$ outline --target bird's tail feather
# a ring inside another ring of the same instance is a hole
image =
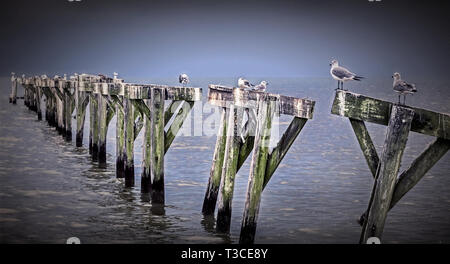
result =
[[[362,81],[360,80],[366,78],[361,76],[360,76],[356,76],[352,79],[358,81]]]

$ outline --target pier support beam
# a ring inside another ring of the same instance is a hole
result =
[[[99,95],[91,93],[90,96],[90,129],[89,148],[91,156],[93,161],[97,161],[98,159],[98,129],[99,125],[98,118],[98,103],[97,96]]]
[[[124,139],[125,137],[124,144],[125,151],[124,160],[124,167],[125,187],[133,187],[135,182],[134,175],[134,150],[135,131],[134,133],[135,127],[135,116],[134,112],[135,112],[133,105],[130,98],[123,98],[124,118]]]
[[[404,151],[414,115],[414,110],[400,106],[394,105],[392,108],[391,116],[389,120],[382,156],[378,168],[372,193],[367,212],[367,217],[364,222],[361,236],[360,243],[365,243],[369,237],[376,237],[381,238],[386,217],[389,210],[400,165],[402,156]]]
[[[76,104],[76,119],[77,123],[76,132],[76,147],[82,147],[84,128],[86,112],[87,105],[89,102],[89,98],[84,91],[78,91],[78,88],[76,92],[75,90]]]
[[[36,106],[37,116],[38,120],[42,120],[41,100],[42,96],[42,87],[38,86],[35,86],[36,96]]]
[[[142,172],[141,177],[141,193],[146,194],[150,194],[151,190],[151,153],[152,145],[151,147],[152,137],[152,128],[150,118],[147,113],[143,115],[144,121],[144,127],[143,150]],[[146,105],[143,107],[150,107],[152,101],[147,99],[142,101]]]
[[[223,171],[222,170],[223,178],[220,187],[220,192],[216,227],[217,231],[227,233],[230,229],[232,210],[232,201],[234,189],[235,175],[236,175],[239,156],[239,152],[241,143],[241,136],[240,138],[243,108],[231,104],[230,111],[227,123],[226,143],[225,147]]]
[[[64,115],[64,134],[66,141],[71,142],[72,140],[72,99],[70,93],[66,92],[64,94],[64,109],[63,107]]]
[[[214,214],[215,209],[220,185],[222,177],[222,168],[224,160],[225,147],[227,138],[227,122],[229,110],[225,107],[223,107],[219,110],[221,110],[220,124],[217,136],[212,165],[210,172],[210,175],[206,192],[203,204],[202,213],[205,215],[210,215]]]
[[[98,158],[99,166],[102,167],[106,167],[106,141],[108,126],[107,118],[108,108],[106,99],[102,94],[98,94],[98,107],[99,123],[98,154]]]
[[[17,79],[14,74],[15,73],[12,73],[11,80],[11,92],[9,100],[10,103],[15,104],[16,104],[17,98],[17,87],[18,83]]]
[[[151,116],[150,121],[152,134],[151,135],[151,149],[150,153],[151,167],[151,176],[152,180],[151,193],[152,204],[164,204],[165,200],[164,181],[164,160],[165,150],[164,115],[164,111],[165,89],[157,88],[151,89],[151,97],[150,104]]]
[[[257,101],[258,105],[257,114],[256,131],[252,158],[249,177],[247,192],[244,213],[241,227],[240,238],[240,244],[246,244],[253,243],[256,230],[257,221],[260,205],[261,196],[265,179],[267,161],[268,161],[273,111],[275,109],[274,104],[277,102],[265,101],[265,95],[261,94]]]
[[[125,143],[125,136],[124,109],[122,103],[122,96],[113,97],[116,107],[116,111],[117,115],[116,120],[116,178],[125,178],[125,171],[124,162],[126,154]]]

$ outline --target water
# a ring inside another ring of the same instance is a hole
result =
[[[124,183],[115,178],[115,118],[111,122],[108,134],[107,156],[108,168],[101,169],[91,161],[86,145],[88,141],[88,117],[86,121],[84,144],[83,148],[76,148],[73,142],[68,143],[43,121],[37,121],[36,114],[28,110],[20,99],[15,106],[7,103],[10,86],[6,77],[1,80],[0,111],[0,243],[64,243],[68,237],[77,236],[84,243],[238,243],[250,162],[250,157],[237,175],[230,235],[217,234],[214,230],[214,219],[203,219],[201,209],[210,169],[216,136],[178,136],[165,157],[166,205],[164,209],[154,208],[140,197],[140,184],[142,133],[135,143],[136,188],[124,189]],[[328,79],[270,79],[270,91],[298,97],[308,97],[317,101],[313,120],[309,120],[263,192],[255,243],[358,243],[361,229],[355,220],[366,210],[373,182],[372,177],[347,119],[329,114],[336,83]],[[447,154],[429,171],[416,187],[405,196],[388,215],[383,238],[383,243],[450,243],[450,155]],[[450,112],[450,95],[445,82],[417,82],[419,94],[407,98],[408,104],[441,112]],[[387,100],[397,100],[391,89],[391,79],[380,81],[365,80],[361,83],[347,84],[351,90]],[[401,167],[406,168],[434,139],[430,137],[411,132]],[[366,124],[380,154],[386,126]],[[206,98],[208,83],[232,85],[232,78],[195,80],[191,85],[203,87]],[[280,131],[287,127],[291,117],[282,117]],[[185,123],[184,131],[194,131],[194,121]],[[151,80],[155,83],[175,84],[173,80]],[[205,107],[203,119],[208,118],[212,109]]]

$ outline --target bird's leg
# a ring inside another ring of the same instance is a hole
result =
[[[404,105],[406,105],[406,93],[404,96]]]
[[[401,96],[399,93],[398,98],[398,103],[401,104],[400,98]]]
[[[334,90],[339,90],[339,84],[340,82],[338,80],[338,87]]]
[[[341,89],[345,91],[344,87],[342,86],[344,86],[344,82],[342,80],[341,82]]]

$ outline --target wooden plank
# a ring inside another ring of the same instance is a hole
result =
[[[89,102],[89,97],[82,91],[78,91],[75,93],[76,97],[76,119],[77,123],[76,134],[76,146],[78,147],[82,147],[82,145],[84,129],[86,110],[86,108]]]
[[[417,184],[428,171],[430,169],[446,154],[450,147],[450,140],[443,139],[438,137],[433,143],[429,145],[423,153],[417,158],[414,161],[407,170],[404,171],[399,177],[397,182],[395,186],[394,193],[390,204],[390,208],[393,208],[398,201],[411,189]]]
[[[258,104],[257,111],[258,111],[254,146],[251,164],[244,211],[240,235],[240,244],[252,244],[254,241],[261,198],[266,171],[266,167],[268,163],[269,149],[271,133],[272,117],[275,111],[276,101],[265,100],[267,95],[261,94],[257,100]]]
[[[182,105],[173,121],[165,134],[165,141],[164,152],[166,153],[169,149],[173,141],[178,133],[184,122],[187,116],[190,112],[193,107],[194,103],[193,101],[185,101]]]
[[[379,162],[379,158],[375,147],[369,134],[364,122],[362,121],[351,118],[349,118],[351,124],[362,151],[373,177],[375,177]]]
[[[237,165],[239,157],[240,143],[241,140],[240,135],[240,128],[242,121],[242,116],[243,108],[232,105],[230,107],[230,113],[228,119],[227,135],[224,158],[224,162],[222,170],[223,179],[221,183],[219,191],[220,193],[218,204],[219,204],[216,225],[216,230],[219,232],[229,232],[231,223],[232,203],[234,188],[235,177],[237,170]]]
[[[16,77],[12,73],[11,80],[11,90],[10,99],[10,103],[16,104],[17,100],[17,91],[18,81]]]
[[[125,187],[133,187],[134,185],[134,150],[133,152],[135,138],[134,134],[135,130],[135,122],[134,107],[130,99],[124,97],[123,102],[125,115],[124,116],[124,125],[125,123],[124,132],[124,138],[125,136],[124,145],[125,149],[124,158],[124,167]]]
[[[98,104],[97,95],[91,93],[90,96],[90,127],[89,144],[89,148],[93,161],[97,161],[98,157],[98,129],[99,125],[98,116]]]
[[[99,166],[102,167],[106,167],[106,142],[108,126],[107,117],[107,104],[105,99],[101,94],[97,94],[98,100],[98,113],[99,125],[98,134],[99,132],[98,139],[98,158]]]
[[[227,136],[226,135],[227,128],[228,108],[221,108],[220,124],[219,126],[213,158],[212,166],[210,171],[210,175],[207,188],[204,199],[202,210],[203,215],[213,215],[216,207],[217,198],[222,177],[222,170],[224,159],[224,155]]]
[[[390,117],[391,109],[395,104],[385,101],[346,91],[338,90],[336,93],[331,112],[333,114],[347,117],[367,122],[370,122],[383,125],[387,125]],[[411,131],[423,134],[442,138],[446,139],[450,139],[450,114],[440,113],[418,108],[406,106],[407,107],[414,110],[414,117],[411,126]]]
[[[150,84],[146,85],[134,84],[124,84],[126,88],[125,91],[125,96],[131,99],[151,99],[151,89],[165,89],[165,100],[173,100],[196,101],[200,101],[202,96],[202,88],[186,87],[173,87],[162,85],[158,85]]]
[[[146,114],[144,115],[148,118],[150,118],[151,114],[150,110],[146,104],[145,105],[144,100],[131,100],[136,109],[141,113]]]
[[[414,115],[414,110],[405,107],[394,105],[392,108],[392,113],[387,128],[386,137],[383,148],[383,152],[377,172],[373,189],[367,212],[367,217],[364,222],[360,240],[360,243],[366,243],[367,239],[371,237],[376,237],[380,239],[383,231],[385,222],[390,205],[403,152],[404,151]]]
[[[294,117],[290,124],[276,146],[269,155],[267,163],[265,176],[263,185],[263,189],[265,188],[275,171],[276,170],[291,146],[299,134],[306,123],[308,119],[296,117]]]
[[[151,100],[150,104],[151,110],[151,116],[150,120],[152,133],[151,138],[151,176],[152,180],[151,193],[152,204],[164,204],[165,200],[164,179],[164,156],[165,152],[164,117],[164,107],[165,89],[161,88],[151,89]]]
[[[257,96],[263,94],[257,91],[240,89],[217,85],[209,85],[208,102],[213,105],[224,107],[230,107],[231,103],[242,107],[251,108],[255,108]],[[315,101],[270,93],[264,93],[268,101],[279,101],[280,103],[274,111],[278,114],[284,114],[304,118],[311,119],[313,116]]]
[[[72,102],[71,95],[67,94],[64,94],[64,100],[63,105],[64,103],[64,110],[63,108],[64,114],[64,133],[66,141],[72,142],[72,125],[71,127],[72,119]]]
[[[36,108],[38,120],[42,120],[42,113],[41,104],[42,92],[41,87],[36,87]]]
[[[117,115],[116,122],[116,178],[125,178],[125,167],[124,163],[126,153],[125,146],[125,134],[124,113],[123,108],[121,100],[118,96],[113,96],[114,100],[116,103],[116,111]]]
[[[149,115],[144,115],[144,126],[143,149],[142,167],[141,180],[141,193],[146,194],[151,194],[151,149],[152,131],[151,124],[150,120],[151,114]],[[146,108],[151,104],[150,100],[142,100]]]
[[[183,104],[183,101],[179,100],[177,101],[172,101],[168,107],[167,108],[165,112],[164,121],[165,126],[166,126],[175,113],[175,112],[179,107],[182,102]]]

